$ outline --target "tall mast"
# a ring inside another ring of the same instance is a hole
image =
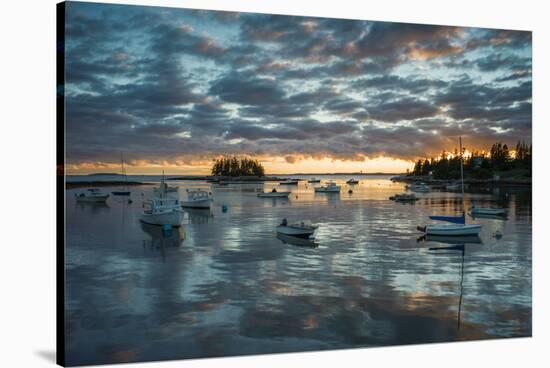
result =
[[[463,213],[464,211],[464,183],[463,164],[463,155],[462,142],[461,137],[459,137],[460,155],[460,165],[461,181],[462,201],[463,209]]]
[[[125,172],[123,156],[123,154],[121,151],[121,169],[123,176],[124,174],[124,180],[126,184],[127,181],[127,177]]]

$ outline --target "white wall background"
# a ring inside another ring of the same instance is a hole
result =
[[[4,2],[0,10],[0,186],[0,367],[44,367],[53,365],[55,354],[55,0],[20,1]],[[114,3],[122,3],[332,17],[533,30],[534,144],[535,153],[534,188],[534,281],[533,338],[339,351],[328,352],[269,355],[239,358],[217,359],[140,364],[140,367],[233,367],[299,367],[303,366],[328,367],[394,367],[498,367],[545,366],[550,338],[549,271],[550,245],[544,232],[550,221],[548,186],[549,153],[550,96],[548,88],[550,60],[548,49],[550,44],[548,11],[541,0],[490,1],[472,0],[448,1],[408,0],[363,1],[343,0],[323,2],[319,0],[242,0],[140,1],[108,1]]]

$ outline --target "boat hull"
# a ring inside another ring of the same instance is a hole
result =
[[[324,188],[320,187],[322,188],[315,188],[315,192],[318,193],[338,193],[342,190],[341,189],[340,187],[330,188]]]
[[[202,209],[210,208],[212,201],[212,199],[203,199],[205,200],[187,201],[181,201],[181,207],[186,208],[204,208]]]
[[[175,211],[157,214],[153,214],[143,213],[140,218],[141,221],[147,224],[156,225],[171,225],[176,227],[181,226],[182,220],[183,222],[184,215],[183,211]]]
[[[289,196],[290,192],[279,192],[273,193],[269,192],[267,193],[259,193],[257,196],[260,198],[286,198]]]
[[[318,244],[312,239],[308,237],[300,237],[288,235],[280,233],[277,233],[277,238],[283,242],[283,243],[301,247],[307,247],[314,248],[318,247]]]
[[[307,238],[314,234],[315,230],[316,229],[308,229],[298,228],[290,226],[277,226],[276,230],[278,234],[283,234],[283,235],[299,237]]]
[[[507,211],[506,209],[492,208],[472,208],[471,210],[471,214],[474,215],[504,215],[508,212]]]
[[[90,202],[97,203],[104,202],[108,199],[109,195],[108,194],[106,195],[96,196],[92,196],[76,197],[76,200],[79,202]]]
[[[466,225],[458,224],[445,224],[441,225],[427,225],[425,228],[425,232],[427,235],[446,236],[463,236],[478,235],[481,229],[481,225],[473,224],[464,224]]]
[[[112,191],[111,194],[115,196],[129,196],[131,192],[129,191]]]

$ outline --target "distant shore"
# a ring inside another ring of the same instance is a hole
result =
[[[71,189],[87,187],[108,187],[125,186],[123,185],[129,186],[150,185],[147,183],[132,181],[125,182],[123,181],[74,181],[72,182],[66,182],[65,184],[66,189]]]
[[[532,178],[512,178],[472,179],[464,178],[464,184],[475,187],[478,186],[531,186],[532,182]],[[392,181],[397,182],[407,182],[405,183],[423,182],[429,185],[444,185],[453,182],[457,182],[457,180],[446,179],[448,180],[440,179],[436,179],[426,176],[399,175],[392,178]]]

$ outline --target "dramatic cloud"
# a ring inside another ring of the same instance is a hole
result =
[[[131,163],[204,163],[221,154],[245,154],[263,158],[278,157],[291,164],[306,158],[356,160],[382,155],[409,160],[453,147],[457,135],[465,136],[470,148],[485,148],[497,140],[513,144],[519,139],[531,140],[532,109],[531,32],[334,19],[83,3],[67,3],[66,46],[66,95],[67,163],[75,167],[94,167],[117,162],[121,150]]]

